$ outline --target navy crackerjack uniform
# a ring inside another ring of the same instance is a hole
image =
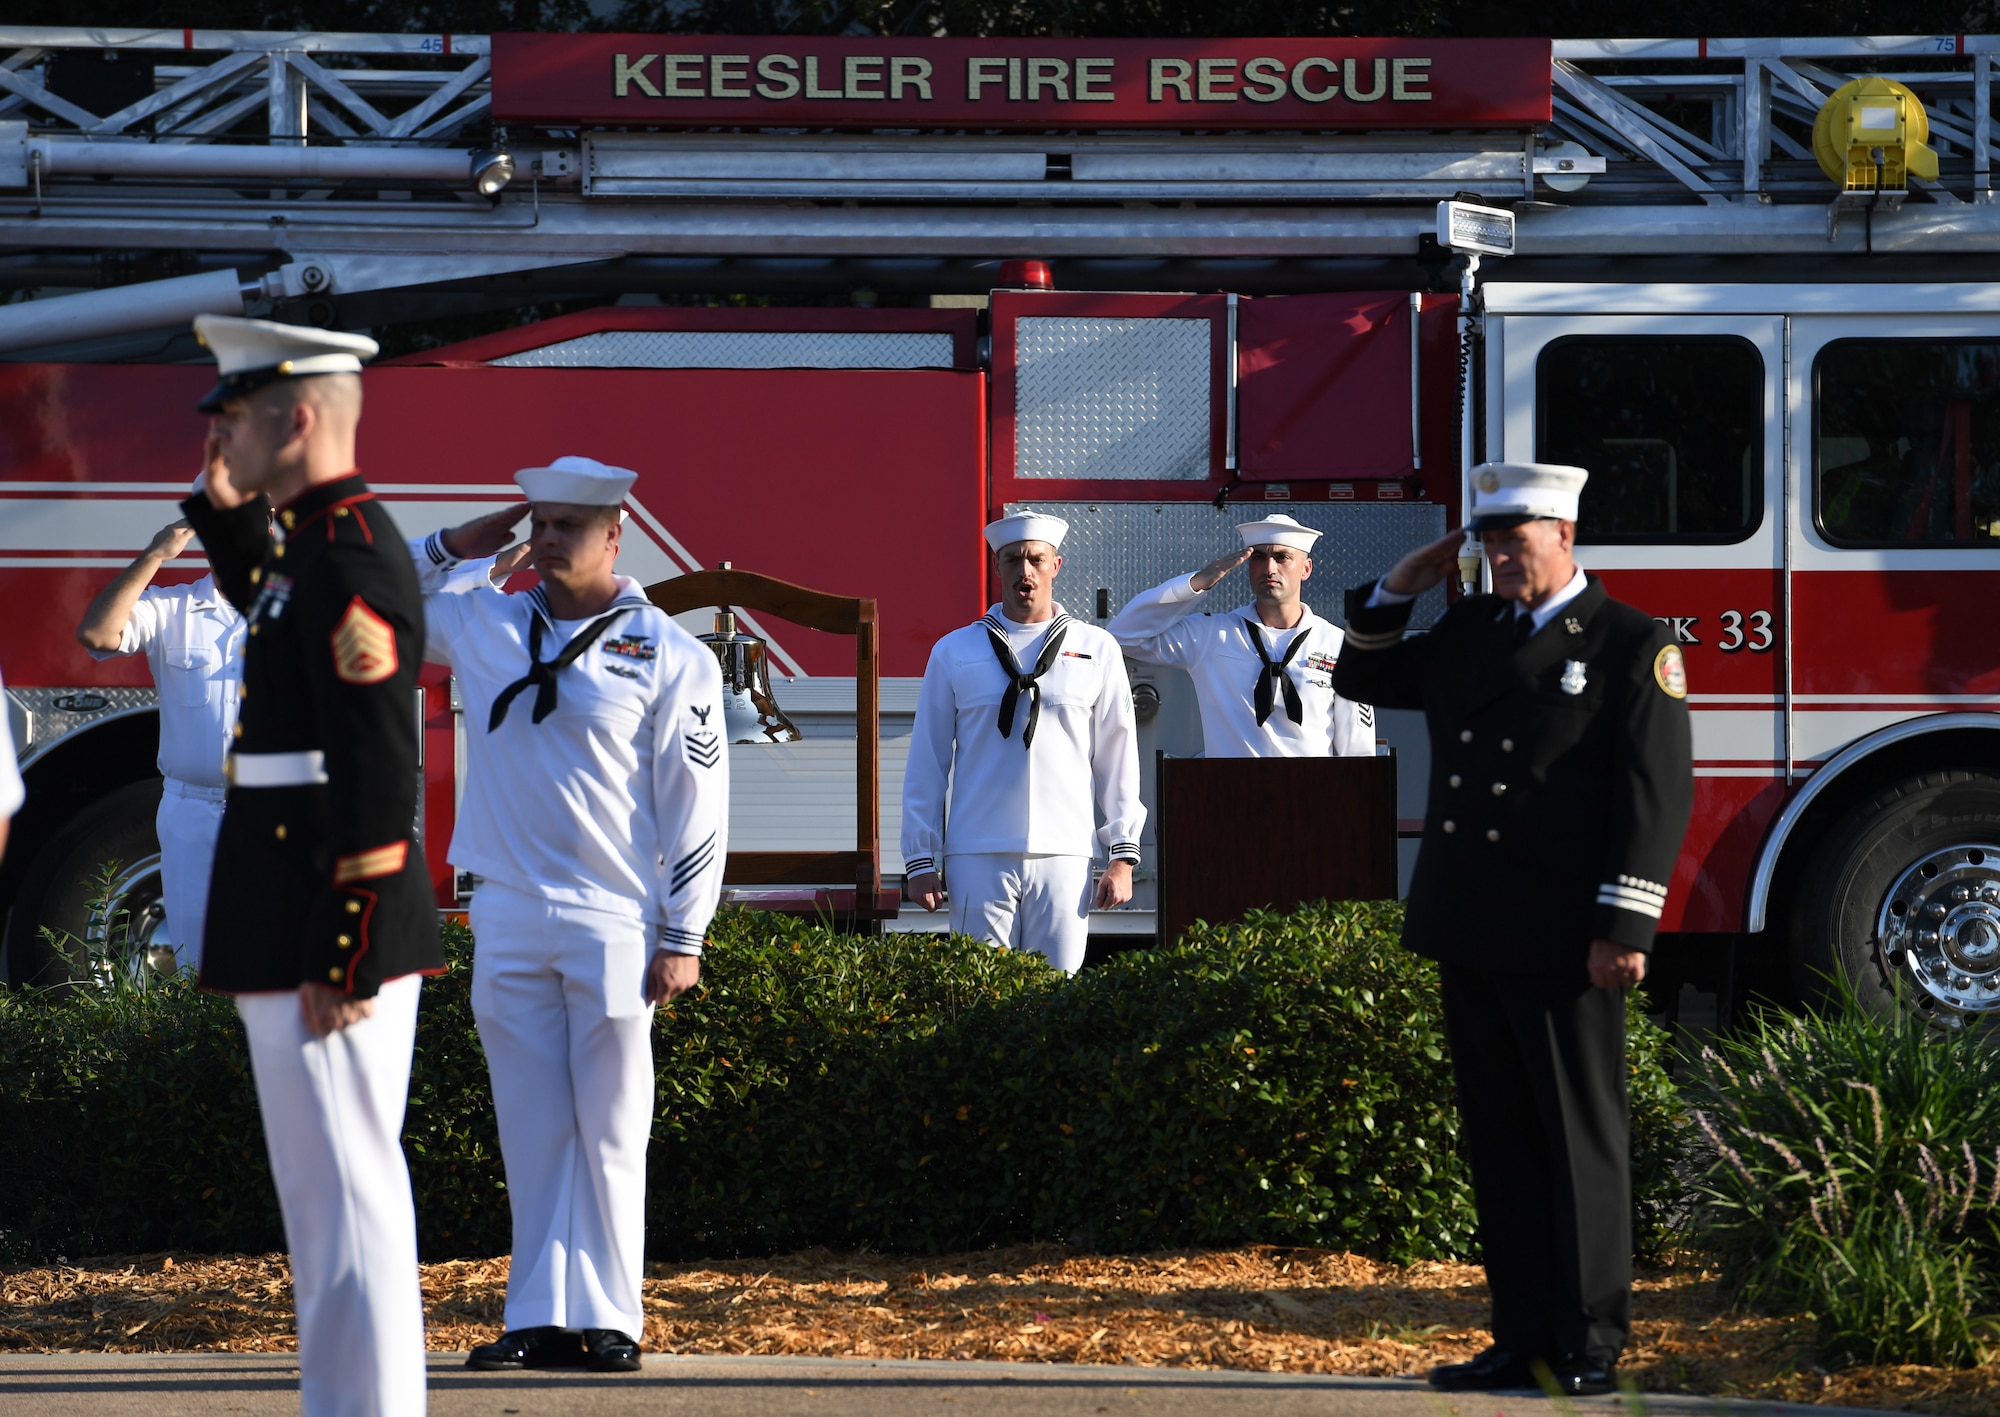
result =
[[[1368,604],[1374,585],[1349,595],[1349,635],[1334,677],[1340,695],[1381,706],[1425,711],[1432,763],[1424,835],[1409,894],[1404,943],[1441,963],[1442,994],[1493,1306],[1494,1349],[1518,1360],[1609,1369],[1622,1350],[1630,1324],[1631,1230],[1624,990],[1592,987],[1585,967],[1593,940],[1650,951],[1692,805],[1692,768],[1684,666],[1665,629],[1591,579],[1537,629],[1513,602],[1488,594],[1459,601],[1429,633],[1404,638],[1410,604]]]
[[[248,617],[242,707],[233,742],[232,783],[216,855],[201,973],[204,987],[231,992],[275,991],[315,981],[367,999],[389,978],[443,969],[433,890],[413,830],[420,781],[414,693],[423,654],[423,604],[403,537],[359,473],[313,487],[278,513],[274,527],[262,497],[222,511],[198,494],[181,505],[207,550],[220,589]],[[277,777],[300,776],[321,780],[260,786]]]

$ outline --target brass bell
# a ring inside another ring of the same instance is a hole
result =
[[[741,633],[732,609],[723,606],[716,615],[714,632],[698,637],[716,653],[722,670],[725,729],[729,743],[793,742],[802,740],[802,733],[776,703],[769,685],[767,643],[761,638]]]

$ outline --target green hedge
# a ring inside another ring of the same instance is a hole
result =
[[[1132,952],[1068,981],[1035,959],[934,937],[857,938],[781,917],[733,912],[719,920],[702,987],[658,1015],[659,1098],[650,1164],[649,1246],[660,1257],[773,1252],[818,1244],[923,1252],[1038,1239],[1108,1250],[1256,1241],[1339,1246],[1399,1259],[1468,1255],[1474,1250],[1470,1185],[1455,1153],[1456,1125],[1432,966],[1398,947],[1396,906],[1343,904],[1198,931],[1171,949]],[[0,1000],[0,1231],[14,1256],[163,1249],[256,1250],[282,1243],[240,1036],[230,1004],[176,985],[139,995]],[[509,1227],[489,1091],[469,1011],[469,939],[447,929],[453,972],[425,985],[407,1136],[427,1258],[504,1253]],[[1642,1249],[1657,1239],[1676,1199],[1681,1126],[1658,1032],[1634,1011],[1635,1156]]]

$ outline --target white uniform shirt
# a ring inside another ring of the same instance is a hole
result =
[[[410,545],[425,594],[427,658],[453,667],[463,706],[468,772],[449,857],[454,866],[541,898],[641,918],[658,929],[662,946],[696,955],[719,902],[727,841],[729,762],[723,723],[720,669],[714,654],[648,601],[637,582],[621,575],[614,609],[625,613],[557,677],[557,707],[540,725],[532,722],[537,692],[532,685],[515,697],[498,731],[487,731],[493,706],[503,691],[529,672],[529,621],[538,615],[546,622],[540,654],[546,663],[594,619],[554,621],[541,587],[511,596],[490,585],[491,560],[458,568],[433,537]]]
[[[1208,758],[1368,756],[1376,751],[1373,707],[1336,696],[1332,686],[1333,671],[1344,640],[1344,631],[1305,608],[1299,626],[1273,631],[1258,620],[1254,605],[1216,614],[1199,609],[1209,592],[1194,591],[1191,575],[1179,577],[1132,599],[1105,627],[1133,660],[1184,669],[1194,681]],[[1254,694],[1262,664],[1249,636],[1258,634],[1272,663],[1279,662],[1300,633],[1308,636],[1284,670],[1299,691],[1303,721],[1295,725],[1287,714],[1283,692],[1274,685],[1273,710],[1261,727],[1256,721]]]
[[[1138,842],[1147,813],[1140,801],[1135,728],[1128,681],[1118,646],[1102,629],[1070,619],[1058,605],[1052,621],[1026,627],[1007,620],[995,605],[983,620],[945,636],[932,650],[920,692],[904,785],[901,849],[909,876],[935,870],[941,857],[954,853],[1093,856],[1139,861]],[[1010,738],[1000,736],[999,711],[1009,681],[988,640],[988,624],[1010,635],[1018,664],[1031,673],[1047,633],[1065,627],[1062,652],[1041,680],[1041,708],[1032,747],[1023,747],[1031,700],[1024,690],[1016,705]]]
[[[0,712],[0,819],[11,818],[25,802],[25,788],[19,769],[11,727],[11,716]],[[4,681],[0,681],[0,708],[5,704]]]
[[[217,590],[211,574],[191,584],[147,588],[134,605],[115,651],[89,651],[96,660],[144,652],[158,693],[160,725],[158,767],[163,775],[194,787],[224,788],[224,765],[238,711],[246,620]]]

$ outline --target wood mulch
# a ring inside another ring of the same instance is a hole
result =
[[[1401,1375],[1468,1356],[1485,1346],[1486,1293],[1479,1268],[1453,1264],[1389,1265],[1338,1252],[1262,1247],[1114,1257],[1071,1255],[1056,1247],[1025,1247],[929,1258],[808,1252],[763,1260],[654,1264],[645,1285],[646,1347],[654,1351],[1134,1364],[1365,1375]],[[285,1257],[154,1254],[0,1272],[0,1351],[285,1351],[295,1346]],[[1961,1414],[2000,1412],[2000,1361],[1967,1371],[1872,1366],[1825,1372],[1815,1365],[1805,1320],[1728,1313],[1716,1276],[1693,1263],[1648,1269],[1637,1282],[1635,1333],[1623,1367],[1644,1388]],[[461,1350],[499,1332],[507,1267],[503,1259],[427,1264],[423,1279],[432,1349]]]

